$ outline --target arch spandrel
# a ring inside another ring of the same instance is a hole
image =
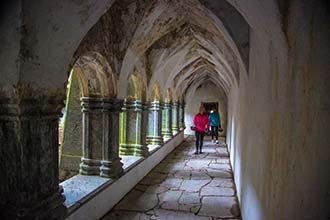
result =
[[[88,97],[104,97],[113,98],[117,96],[117,86],[115,74],[114,74],[105,58],[100,54],[95,52],[91,52],[79,58],[76,62],[73,67],[73,73],[76,74],[82,89],[83,96]]]

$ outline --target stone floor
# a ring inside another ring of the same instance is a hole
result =
[[[218,220],[225,219],[236,220],[240,219],[240,212],[233,181],[232,172],[229,162],[228,152],[223,141],[218,144],[211,143],[208,139],[204,141],[203,154],[195,155],[194,138],[188,138],[170,154],[141,181],[108,213],[101,220],[204,220]]]

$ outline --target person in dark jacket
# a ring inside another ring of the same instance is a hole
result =
[[[195,127],[196,145],[196,150],[195,154],[202,153],[203,140],[205,133],[209,128],[209,119],[204,106],[201,106],[199,109],[199,113],[198,113],[194,116],[193,123]]]
[[[219,116],[219,114],[214,107],[213,107],[209,115],[209,117],[211,129],[212,142],[218,144],[218,131],[219,127],[221,128],[220,114]]]

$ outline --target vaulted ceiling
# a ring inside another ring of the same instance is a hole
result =
[[[170,0],[148,1],[140,0],[136,1],[124,0],[115,2],[112,6],[89,32],[83,41],[80,47],[86,48],[98,40],[103,42],[96,49],[105,51],[108,61],[117,74],[120,85],[126,82],[130,75],[137,69],[143,73],[147,86],[151,88],[153,83],[159,83],[164,95],[167,88],[171,88],[174,94],[185,94],[189,88],[193,88],[210,80],[227,95],[232,88],[239,86],[240,74],[246,74],[248,68],[249,26],[240,14],[226,0],[184,0],[176,1]],[[119,88],[119,94],[125,94],[124,88]],[[78,49],[77,56],[83,52]]]

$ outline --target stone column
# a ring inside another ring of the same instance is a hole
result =
[[[164,102],[163,106],[162,115],[162,134],[165,140],[166,139],[171,138],[173,137],[172,132],[172,106],[170,102]]]
[[[120,154],[123,155],[129,155],[146,157],[148,154],[148,149],[145,143],[145,134],[143,134],[143,106],[141,101],[136,100],[134,101],[125,101],[123,108],[123,112],[121,116],[121,122],[123,123],[121,129],[121,133]]]
[[[143,103],[142,106],[142,128],[141,135],[142,145],[146,147],[148,151],[148,155],[149,154],[149,150],[147,146],[147,137],[146,139],[147,134],[149,119],[148,115],[149,113],[148,107],[149,109],[148,103]]]
[[[179,110],[178,106],[179,108],[178,102],[173,102],[172,107],[172,134],[174,135],[178,133],[179,131]]]
[[[183,102],[179,103],[179,124],[180,130],[184,130],[185,128],[184,114],[185,110],[184,112],[185,108],[185,104],[186,103]]]
[[[83,142],[82,140],[83,148],[83,156],[81,160],[80,169],[80,174],[87,175],[100,175],[100,169],[102,157],[102,149],[103,127],[103,102],[102,98],[82,97],[81,101],[83,116]]]
[[[161,103],[158,101],[154,101],[149,103],[148,114],[148,127],[147,140],[147,144],[152,145],[156,145],[161,146],[163,143],[162,131],[161,127],[162,119],[162,112]]]
[[[62,219],[66,213],[66,209],[63,203],[65,198],[62,194],[63,190],[59,185],[59,157],[58,153],[59,149],[58,136],[58,122],[63,106],[64,97],[48,97],[46,94],[35,99],[29,90],[28,97],[7,98],[0,97],[0,162],[1,160],[0,172],[1,176],[0,181],[0,219],[9,219],[13,220],[24,219],[47,219],[51,220],[58,219]]]
[[[182,131],[183,130],[182,119],[182,103],[180,102],[178,102],[178,118],[179,130]]]
[[[103,129],[104,129],[103,140],[103,158],[101,162],[102,166],[100,168],[101,172],[99,176],[111,178],[115,178],[121,175],[123,171],[123,165],[120,161],[121,159],[119,156],[119,114],[123,106],[123,100],[113,99],[103,99],[104,124]]]

